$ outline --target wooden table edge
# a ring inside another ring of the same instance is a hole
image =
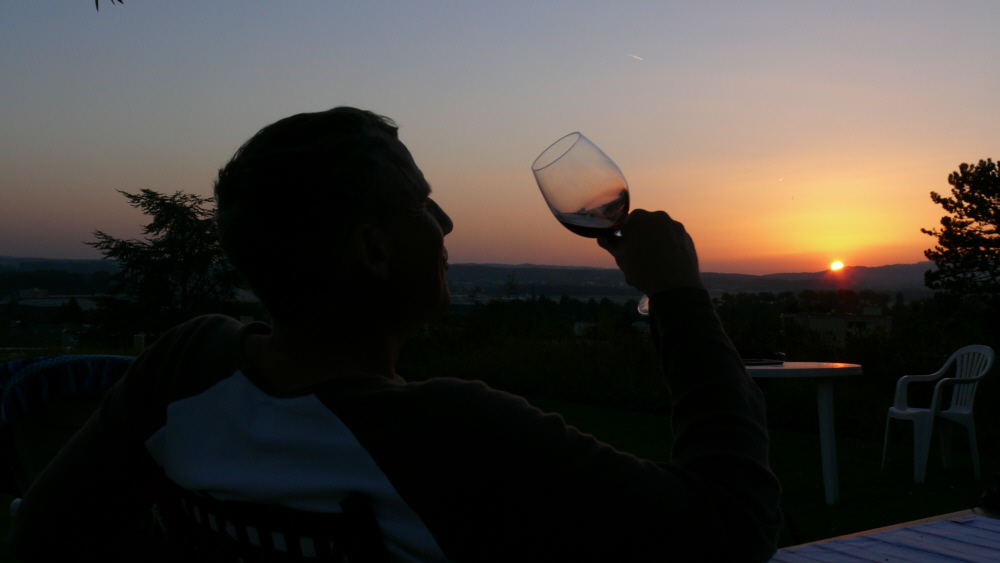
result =
[[[788,549],[839,540],[852,537],[867,535],[899,529],[940,521],[949,520],[966,516],[977,515],[995,519],[1000,518],[1000,514],[978,508],[973,508],[950,513],[925,518],[897,524],[857,532],[786,547],[780,549]]]
[[[826,367],[802,367],[793,364],[824,364],[823,362],[786,362],[782,365],[757,365],[745,366],[747,373],[750,377],[777,379],[785,378],[814,379],[830,379],[864,375],[863,366],[859,364],[849,364],[830,362],[825,364],[834,364]]]

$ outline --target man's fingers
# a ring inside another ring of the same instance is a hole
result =
[[[615,253],[615,251],[621,243],[621,237],[614,235],[597,238],[597,242],[600,247],[604,249],[613,254]]]

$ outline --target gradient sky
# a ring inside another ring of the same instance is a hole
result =
[[[452,262],[524,263],[613,267],[613,260],[592,241],[575,236],[554,221],[535,185],[529,166],[541,151],[566,132],[582,131],[619,164],[629,182],[633,207],[665,210],[686,224],[698,247],[703,271],[758,273],[825,270],[833,260],[865,266],[918,262],[934,241],[919,230],[936,226],[944,211],[930,202],[929,191],[947,192],[947,175],[961,163],[1000,157],[999,2],[642,2],[562,3],[141,1],[95,8],[90,0],[0,2],[0,255],[97,259],[97,252],[83,244],[97,228],[121,237],[135,237],[144,220],[115,190],[185,191],[210,196],[215,172],[255,130],[286,115],[350,104],[391,116],[457,228],[447,240]]]

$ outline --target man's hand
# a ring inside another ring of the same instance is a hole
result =
[[[650,296],[667,289],[693,287],[704,288],[700,276],[697,256],[692,239],[686,232],[682,224],[673,220],[664,211],[650,212],[636,208],[631,212],[622,225],[619,236],[610,236],[597,239],[599,245],[613,255],[619,268],[624,272],[627,283]]]

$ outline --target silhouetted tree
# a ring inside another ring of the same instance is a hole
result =
[[[477,283],[473,288],[468,295],[470,301],[474,304],[478,304],[481,298],[483,292],[481,286]]]
[[[112,276],[117,283],[116,292],[129,295],[136,309],[152,322],[154,318],[161,324],[170,324],[188,319],[197,314],[206,312],[219,303],[233,300],[239,279],[224,257],[219,244],[212,210],[205,206],[214,200],[179,191],[169,196],[144,188],[138,195],[120,191],[128,200],[130,205],[152,217],[152,222],[143,227],[144,240],[119,239],[98,230],[93,233],[97,241],[84,243],[99,249],[106,259],[115,260],[122,270]]]
[[[71,298],[67,304],[60,305],[57,320],[60,322],[80,322],[84,317],[83,309],[79,303],[75,298]]]
[[[941,218],[941,229],[920,229],[923,233],[937,237],[938,243],[933,249],[925,250],[925,256],[936,263],[937,269],[924,274],[927,287],[960,295],[969,294],[1000,295],[1000,184],[997,164],[988,159],[979,161],[978,165],[961,164],[958,172],[953,172],[948,179],[953,197],[946,197],[931,191],[931,199],[951,214]]]
[[[111,0],[111,4],[114,5],[115,1],[116,1],[120,4],[123,4],[123,0],[115,0]],[[99,12],[99,0],[95,0],[95,7]]]
[[[513,273],[508,275],[504,290],[504,296],[508,298],[512,299],[517,297],[519,293],[519,286],[517,282],[516,277]]]

